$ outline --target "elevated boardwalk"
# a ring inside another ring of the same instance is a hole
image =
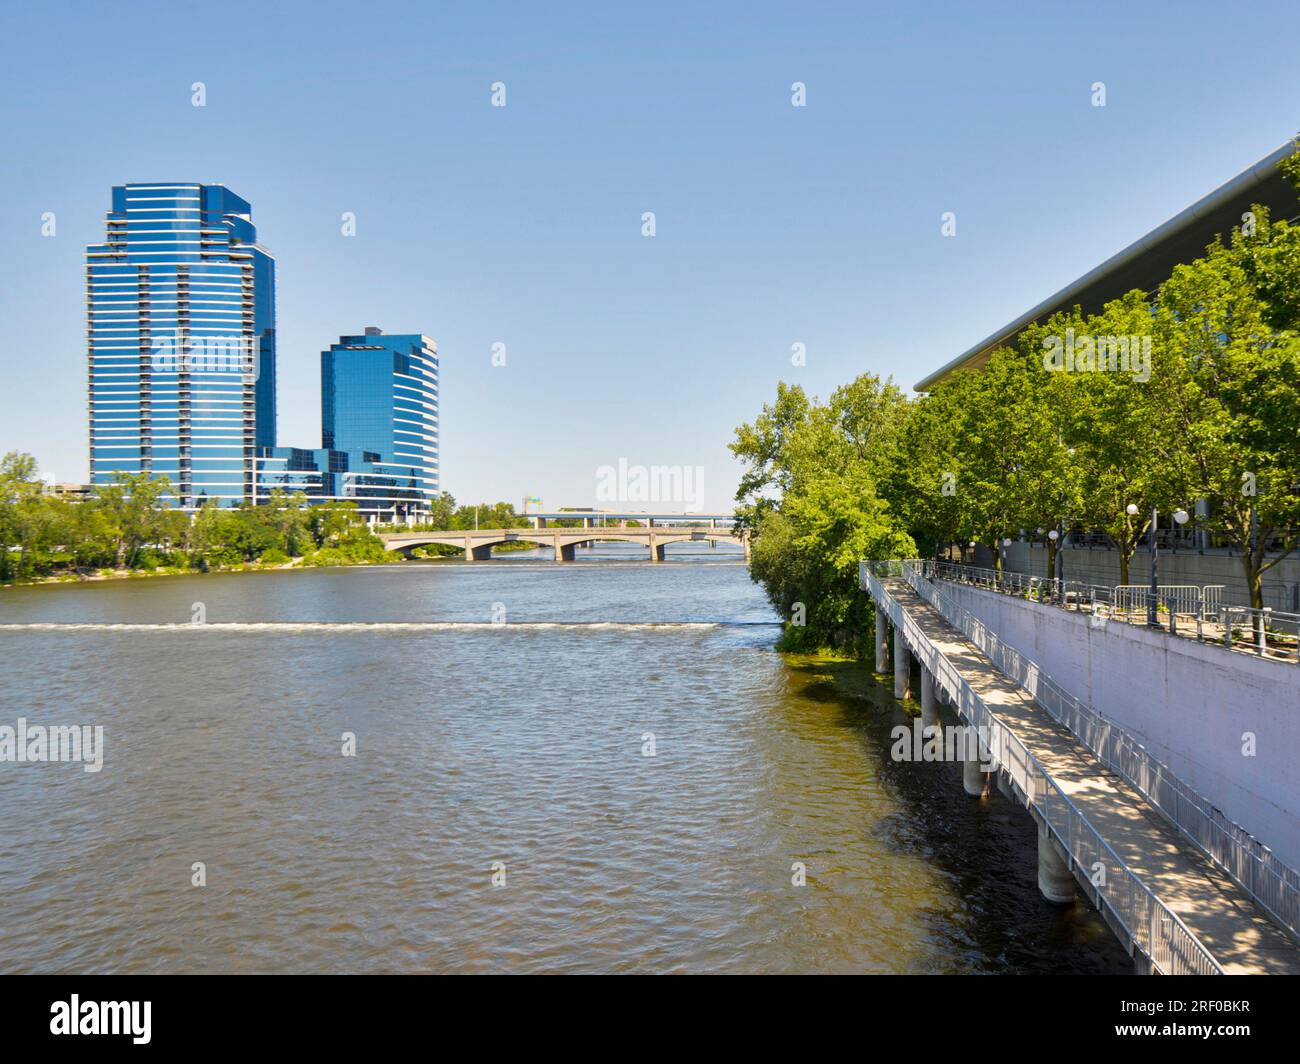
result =
[[[1226,974],[1300,974],[1300,951],[1291,938],[1261,913],[1245,891],[1214,866],[1128,784],[1106,768],[1060,724],[901,578],[863,574],[879,608],[905,636],[905,642],[940,688],[947,691],[967,723],[993,726],[995,757],[1042,828],[1051,832],[1058,854],[1064,854],[1079,886],[1097,905],[1126,945],[1150,960],[1154,970],[1164,972],[1222,972]],[[1099,887],[1095,881],[1099,864],[1107,876]]]

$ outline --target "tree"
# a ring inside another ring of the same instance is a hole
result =
[[[786,621],[781,646],[794,650],[831,648],[859,656],[869,644],[875,616],[858,585],[859,560],[914,555],[915,545],[876,488],[876,478],[887,469],[898,447],[898,433],[907,415],[908,401],[893,384],[867,374],[836,391],[826,404],[808,399],[799,388],[779,384],[776,405],[765,408],[754,424],[739,426],[730,449],[749,465],[736,496],[742,521],[753,529],[751,574]]]
[[[301,555],[311,543],[311,536],[308,527],[307,500],[303,492],[286,493],[282,488],[274,488],[264,503],[253,509],[274,532],[277,542],[275,547],[290,557]]]
[[[41,492],[37,463],[30,454],[9,451],[0,461],[0,578],[10,579],[25,572],[29,566],[34,528],[33,511]]]
[[[946,385],[924,400],[911,405],[898,433],[894,458],[880,478],[880,490],[899,519],[910,532],[923,555],[938,555],[943,545],[968,539],[975,524],[970,494],[961,490],[967,479],[966,456],[961,445],[960,419],[966,381],[963,375],[956,384]]]
[[[476,527],[486,529],[527,527],[529,522],[515,514],[513,504],[502,502],[491,504],[485,502],[474,505],[465,505],[456,509],[450,520],[450,528],[468,530]]]
[[[313,507],[309,515],[308,526],[317,548],[335,545],[344,539],[360,521],[355,502],[349,501],[333,500]]]
[[[114,564],[119,568],[134,566],[144,545],[162,538],[165,526],[159,517],[162,498],[175,493],[167,477],[153,477],[149,474],[116,472],[112,483],[101,488],[96,502],[111,521],[111,533],[114,543]]]
[[[444,492],[433,499],[430,504],[430,513],[426,523],[431,528],[437,530],[446,530],[451,528],[451,521],[456,508],[456,503],[453,496]]]
[[[771,405],[765,405],[753,424],[743,424],[735,429],[735,438],[729,449],[749,466],[741,476],[735,497],[739,504],[738,523],[757,529],[763,515],[776,507],[780,493],[789,487],[792,474],[789,450],[790,438],[796,429],[807,424],[811,405],[801,387],[778,382],[776,402]]]
[[[1300,289],[1300,228],[1269,221],[1266,209],[1256,206],[1256,232],[1234,231],[1228,243],[1213,242],[1202,259],[1177,267],[1153,305],[1159,346],[1166,354],[1161,366],[1160,389],[1161,433],[1178,442],[1168,467],[1176,489],[1187,502],[1203,497],[1210,506],[1205,526],[1239,550],[1253,607],[1263,607],[1262,575],[1295,549],[1295,534],[1300,525],[1300,439],[1295,430],[1295,415],[1300,406],[1300,339],[1294,329],[1296,308],[1278,307],[1274,301]]]
[[[1044,327],[1028,329],[1022,338],[1022,351],[1053,336],[1085,338],[1096,346],[1092,357],[1117,359],[1114,369],[1057,374],[1062,378],[1057,394],[1066,407],[1063,432],[1071,451],[1076,474],[1077,523],[1085,529],[1103,533],[1118,556],[1121,584],[1128,584],[1131,559],[1146,534],[1152,505],[1166,505],[1169,495],[1167,467],[1175,441],[1160,438],[1154,359],[1148,356],[1153,348],[1153,323],[1148,296],[1136,290],[1107,305],[1098,315],[1084,316],[1078,310],[1054,316]],[[1129,504],[1138,508],[1136,519],[1126,512]],[[1129,360],[1126,369],[1119,359],[1121,355]]]

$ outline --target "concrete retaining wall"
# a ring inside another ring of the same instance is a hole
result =
[[[1181,779],[1258,838],[1290,866],[1300,868],[1300,666],[1255,658],[1115,621],[1094,629],[1088,616],[950,582],[939,583],[944,592],[993,629],[1000,638],[1037,663],[1044,672],[1067,691],[1128,730]],[[1255,757],[1243,756],[1243,733],[1255,735]]]

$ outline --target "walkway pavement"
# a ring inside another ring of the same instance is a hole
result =
[[[1300,950],[1287,935],[1260,913],[1244,891],[1220,872],[1123,780],[1101,766],[1072,736],[924,600],[903,579],[884,579],[884,588],[902,606],[999,719],[1010,728],[1130,869],[1186,924],[1228,974],[1300,974]]]

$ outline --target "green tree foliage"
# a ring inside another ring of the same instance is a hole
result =
[[[166,504],[173,491],[167,479],[121,473],[86,501],[71,501],[51,494],[39,478],[36,462],[30,455],[11,453],[0,460],[0,580],[20,580],[90,569],[154,570],[158,568],[206,570],[249,563],[282,564],[296,558],[317,565],[392,561],[382,544],[361,519],[353,502],[336,502],[310,507],[304,496],[276,490],[258,506],[220,507],[213,501],[191,516]]]
[[[450,528],[453,515],[457,509],[454,497],[448,493],[441,493],[432,501],[430,517],[425,527],[437,530],[445,530]]]
[[[528,519],[516,513],[512,504],[504,502],[458,505],[452,495],[443,493],[431,503],[430,516],[416,527],[421,530],[435,530],[439,531],[458,530],[531,527]]]
[[[502,502],[491,504],[485,502],[474,505],[459,506],[451,515],[448,528],[454,530],[509,528],[529,527],[529,522],[515,513],[513,504]]]
[[[873,614],[858,587],[858,561],[863,558],[911,556],[916,546],[876,489],[878,476],[888,467],[909,407],[898,387],[868,374],[837,390],[825,404],[809,399],[799,387],[779,386],[776,403],[765,408],[753,424],[739,426],[731,450],[748,466],[738,492],[738,521],[754,530],[751,576],[762,584],[772,604],[786,620],[782,646],[794,650],[813,650],[827,647],[858,655],[871,637]]]
[[[955,373],[929,395],[911,401],[890,383],[865,374],[822,403],[784,382],[753,423],[739,426],[730,449],[746,464],[737,495],[738,523],[753,530],[752,574],[787,621],[782,645],[797,649],[832,647],[861,651],[868,641],[872,616],[856,586],[856,562],[979,542],[996,549],[1002,539],[1056,527],[1102,533],[1118,552],[1122,582],[1128,583],[1130,559],[1148,534],[1152,508],[1165,515],[1204,502],[1203,528],[1239,554],[1254,606],[1262,606],[1262,575],[1298,546],[1300,512],[1300,227],[1273,220],[1257,205],[1244,225],[1211,244],[1202,258],[1178,268],[1156,293],[1131,292],[1089,316],[1076,309],[1022,331],[1013,346],[992,352],[984,366]],[[1048,368],[1067,337],[1090,340],[1094,359],[1128,354],[1129,362],[1104,371]],[[1281,166],[1300,190],[1299,152]],[[802,609],[806,622],[801,628],[790,619]]]
[[[1162,435],[1174,441],[1171,466],[1176,488],[1185,499],[1204,498],[1211,502],[1207,528],[1239,550],[1254,605],[1262,606],[1262,575],[1295,548],[1300,521],[1300,437],[1296,423],[1300,402],[1300,303],[1300,227],[1270,221],[1264,208],[1255,207],[1255,232],[1235,231],[1228,243],[1212,243],[1203,259],[1178,267],[1155,301],[1156,330],[1166,356],[1159,384]],[[1277,539],[1284,550],[1269,555],[1266,548]]]

